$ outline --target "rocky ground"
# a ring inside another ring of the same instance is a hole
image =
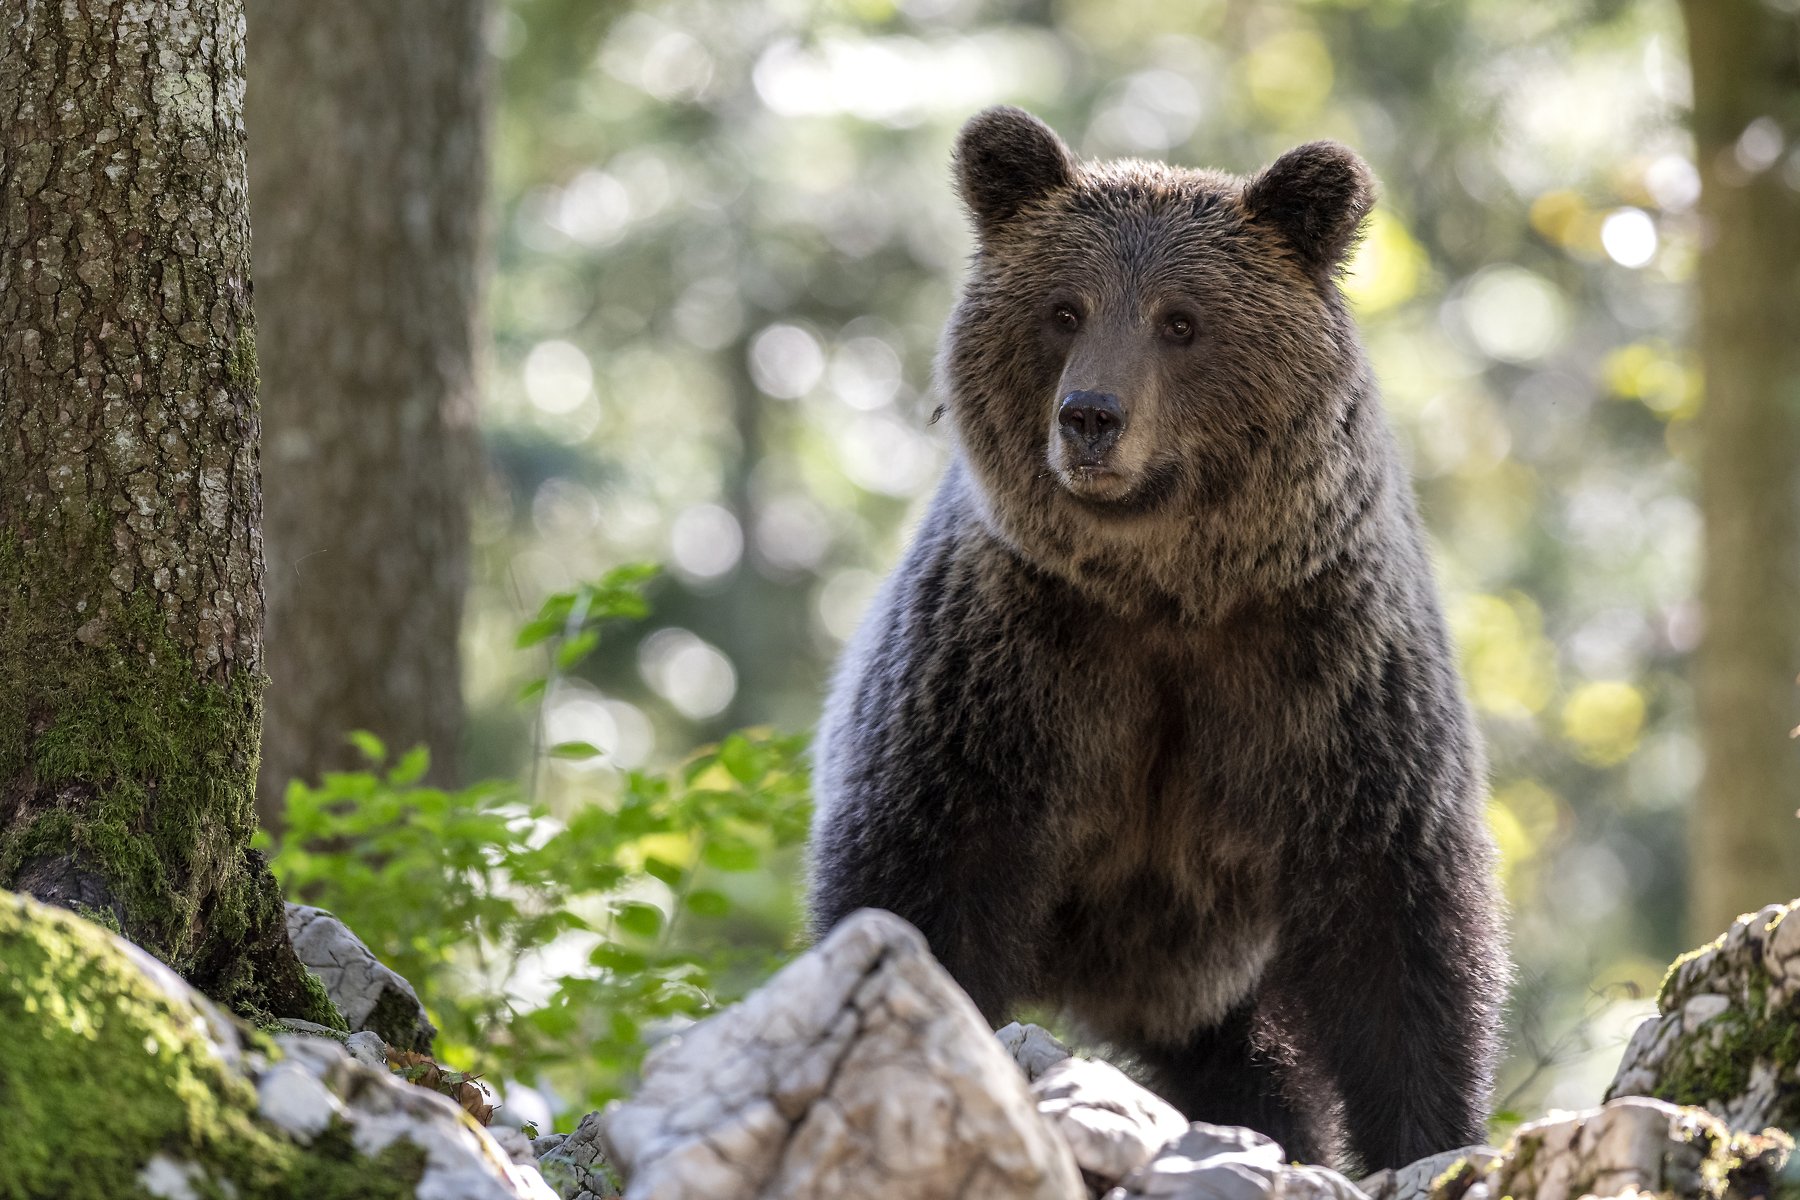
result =
[[[413,992],[327,912],[290,909],[295,944],[358,1032],[297,1025],[272,1036],[232,1020],[135,947],[64,911],[0,893],[0,1012],[13,1050],[0,1050],[0,1197],[388,1197],[448,1200],[855,1198],[1325,1200],[1561,1200],[1652,1195],[1688,1200],[1800,1197],[1800,1180],[1785,1166],[1800,1117],[1800,922],[1791,903],[1754,913],[1671,969],[1654,1018],[1636,1032],[1603,1107],[1524,1124],[1503,1147],[1468,1147],[1355,1182],[1323,1166],[1290,1163],[1279,1145],[1249,1130],[1191,1123],[1108,1063],[1075,1057],[1040,1028],[1012,1025],[995,1036],[907,924],[884,912],[858,913],[742,1003],[660,1044],[647,1061],[639,1093],[583,1119],[574,1133],[527,1140],[515,1130],[487,1130],[480,1091],[419,1061],[433,1034]]]

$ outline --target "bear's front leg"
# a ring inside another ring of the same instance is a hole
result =
[[[821,936],[851,911],[866,907],[890,910],[920,929],[936,958],[973,1000],[991,1025],[1004,1023],[1012,1006],[1032,990],[1039,966],[1034,956],[1044,918],[1044,872],[1036,847],[1042,833],[1007,811],[1004,799],[974,794],[967,781],[949,778],[933,787],[912,789],[897,797],[891,780],[880,800],[827,815],[814,832],[810,917],[815,936]]]
[[[1271,1047],[1264,1044],[1253,998],[1242,1003],[1216,1025],[1196,1030],[1178,1046],[1131,1042],[1128,1049],[1150,1071],[1155,1092],[1181,1110],[1187,1120],[1248,1127],[1280,1143],[1289,1159],[1307,1162],[1316,1161],[1323,1148],[1316,1143],[1309,1125],[1294,1109]]]
[[[1353,1154],[1368,1171],[1401,1166],[1432,1154],[1483,1142],[1507,971],[1483,838],[1471,830],[1439,827],[1429,848],[1397,849],[1320,873],[1335,884],[1330,895],[1314,892],[1306,911],[1295,912],[1271,986],[1283,1010],[1294,1018],[1299,1054],[1334,1083],[1342,1100],[1342,1121]]]

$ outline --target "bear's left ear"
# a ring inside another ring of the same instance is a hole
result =
[[[1339,266],[1355,241],[1362,222],[1374,205],[1376,191],[1373,176],[1366,164],[1351,150],[1337,142],[1317,141],[1290,150],[1246,184],[1243,203],[1252,218],[1278,229],[1299,254],[1304,265],[1314,273],[1327,274]]]
[[[1074,181],[1076,161],[1062,140],[1038,118],[1014,106],[996,106],[978,113],[963,126],[955,146],[953,162],[959,190],[975,222],[978,235],[984,240],[1026,205]]]

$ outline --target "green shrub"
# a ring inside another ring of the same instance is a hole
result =
[[[440,1031],[437,1056],[455,1067],[551,1086],[571,1102],[594,1107],[629,1087],[649,1035],[736,999],[769,970],[769,949],[743,950],[738,936],[759,896],[787,897],[783,851],[804,840],[810,807],[803,738],[746,730],[698,752],[670,771],[624,773],[609,793],[586,795],[565,814],[554,816],[534,792],[541,758],[582,759],[601,753],[583,742],[538,748],[530,786],[494,779],[452,791],[422,785],[429,761],[422,747],[391,760],[387,747],[367,732],[352,735],[369,769],[327,774],[316,787],[296,780],[287,791],[288,831],[272,865],[290,897],[331,910],[418,989]],[[630,568],[551,599],[520,635],[520,645],[546,645],[551,673],[527,686],[525,698],[542,702],[556,679],[594,650],[601,621],[642,614],[646,570]]]

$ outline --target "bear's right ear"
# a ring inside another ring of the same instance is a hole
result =
[[[1073,182],[1077,164],[1061,138],[1039,119],[1016,107],[996,106],[976,114],[964,126],[956,142],[953,163],[961,195],[975,222],[978,235],[985,239],[1029,203]]]

